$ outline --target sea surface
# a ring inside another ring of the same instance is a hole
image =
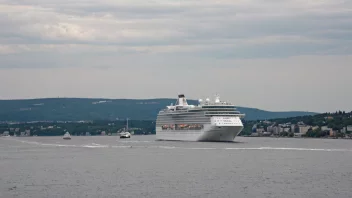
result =
[[[120,139],[116,136],[73,136],[71,140],[64,140],[60,137],[0,137],[0,198],[21,197],[25,198],[58,197],[90,197],[94,198],[107,197],[148,197],[152,198],[161,197],[175,197],[179,198],[197,197],[201,198],[208,197],[278,197],[292,198],[290,197],[318,198],[333,197],[339,198],[352,197],[352,140],[330,139],[313,139],[236,137],[236,142],[227,143],[161,141],[155,141],[155,135],[133,136],[129,139]]]

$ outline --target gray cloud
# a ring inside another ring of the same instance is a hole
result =
[[[173,97],[176,92],[200,92],[190,97],[199,97],[214,92],[233,93],[226,96],[242,105],[278,110],[309,110],[324,111],[338,108],[351,109],[347,99],[352,100],[352,95],[340,89],[334,89],[342,83],[352,84],[339,78],[349,72],[352,50],[352,2],[342,0],[308,1],[298,0],[241,0],[237,1],[229,0],[176,1],[168,0],[145,1],[87,0],[0,0],[0,30],[0,97],[8,98],[60,96],[129,97],[147,97],[141,90],[147,90],[151,97]],[[129,93],[118,88],[121,84],[139,92]],[[331,80],[324,88],[314,83],[323,82],[322,78]],[[340,106],[328,103],[329,99],[339,101]],[[184,81],[178,83],[181,73]],[[280,99],[273,97],[280,92]],[[336,95],[345,95],[341,100]],[[133,76],[133,80],[129,80],[126,76]],[[264,85],[272,89],[268,92]],[[30,87],[40,87],[34,91]],[[287,84],[281,83],[290,78]],[[294,99],[297,94],[303,97]],[[14,82],[13,78],[22,80]],[[65,83],[58,80],[67,79]],[[313,74],[318,70],[320,75]],[[323,102],[310,103],[318,100]],[[126,86],[125,82],[132,83]]]
[[[346,37],[351,29],[351,12],[337,1],[324,1],[328,3],[307,4],[296,0],[276,1],[268,1],[264,4],[260,4],[261,0],[253,1],[225,1],[221,3],[192,1],[186,2],[162,1],[153,4],[140,2],[122,3],[118,1],[102,1],[98,3],[94,1],[61,1],[56,3],[52,1],[37,1],[33,0],[24,5],[19,1],[6,1],[9,5],[3,4],[1,11],[3,18],[0,22],[8,28],[1,31],[1,35],[14,37],[2,42],[12,44],[22,42],[22,44],[55,44],[59,43],[72,44],[79,44],[133,46],[145,46],[156,45],[160,46],[177,45],[185,46],[202,44],[207,45],[206,41],[226,39],[226,44],[238,45],[238,41],[246,41],[256,39],[260,44],[260,39],[270,36],[292,36],[301,37],[303,42],[310,40],[320,40],[329,39],[330,43],[342,38],[338,36],[345,31]],[[282,45],[290,45],[290,37],[281,40]],[[269,49],[271,43],[266,43]],[[326,32],[332,29],[336,31]]]
[[[305,55],[328,54],[350,54],[352,41],[350,37],[352,20],[351,2],[341,1],[305,2],[298,0],[279,1],[271,0],[264,3],[260,0],[226,1],[217,2],[208,0],[200,2],[196,1],[179,2],[173,1],[156,1],[152,3],[141,1],[133,1],[129,2],[106,0],[97,2],[92,0],[71,1],[73,0],[57,1],[32,0],[24,2],[17,0],[3,0],[0,9],[0,25],[7,28],[0,29],[0,54],[6,55],[10,54],[41,53],[56,53],[60,51],[70,51],[74,54],[109,53],[157,53],[161,54],[169,53],[210,57],[209,54],[213,54],[215,58],[253,58],[270,57],[275,58]],[[3,62],[0,67],[10,67]]]

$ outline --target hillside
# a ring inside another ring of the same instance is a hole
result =
[[[8,100],[0,100],[0,121],[67,121],[90,120],[116,120],[116,118],[123,119],[127,117],[133,120],[155,120],[158,111],[171,103],[175,103],[175,99],[149,99],[145,100],[125,99],[99,99],[77,98],[47,98],[45,99]],[[245,120],[257,120],[290,117],[308,115],[313,115],[316,113],[308,112],[291,111],[289,112],[273,112],[256,109],[254,108],[238,107],[238,110],[246,114]],[[191,104],[197,104],[197,100],[187,100]]]

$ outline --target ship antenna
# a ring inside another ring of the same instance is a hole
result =
[[[218,103],[220,102],[220,98],[219,94],[215,94],[215,102]]]

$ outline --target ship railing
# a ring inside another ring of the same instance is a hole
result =
[[[213,113],[205,113],[205,116],[224,116],[237,117],[241,117],[239,118],[245,117],[245,114],[226,114],[218,113],[220,114],[215,113],[211,112]]]
[[[226,105],[235,105],[233,103],[225,102],[215,103],[217,102],[206,102],[202,104],[205,105],[219,105],[217,106]]]

